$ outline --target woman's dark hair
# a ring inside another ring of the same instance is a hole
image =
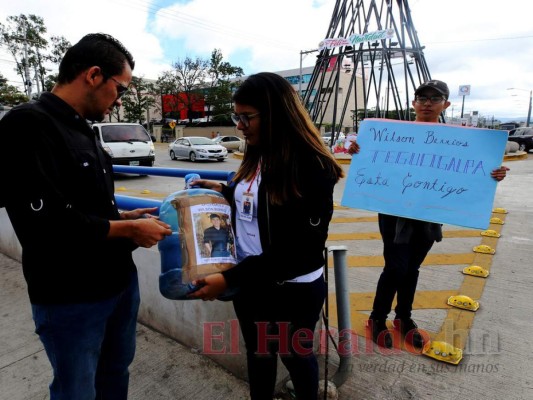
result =
[[[124,68],[124,63],[127,62],[133,71],[135,63],[131,54],[118,40],[109,35],[101,33],[93,33],[85,36],[77,43],[68,49],[59,65],[58,83],[63,84],[72,82],[81,72],[93,66],[99,66],[106,78],[115,75],[121,74]]]
[[[234,103],[251,106],[257,109],[260,114],[260,125],[259,144],[255,146],[247,146],[241,166],[235,175],[234,180],[250,180],[256,170],[257,165],[261,160],[261,171],[263,180],[273,204],[281,204],[290,199],[301,197],[300,186],[298,180],[300,168],[305,168],[308,164],[304,161],[316,157],[324,169],[328,171],[335,181],[344,176],[343,170],[323,143],[322,139],[307,111],[302,104],[296,92],[286,79],[274,73],[262,72],[248,77],[235,92],[233,97]]]

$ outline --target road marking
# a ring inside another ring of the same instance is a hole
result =
[[[365,293],[350,293],[350,304],[351,326],[353,331],[360,336],[365,336],[365,328],[373,302],[375,293],[373,292],[367,292]],[[415,298],[413,304],[413,309],[440,309],[457,310],[447,304],[447,299],[451,296],[460,294],[458,290],[439,290],[435,291],[416,291]],[[338,326],[335,293],[329,293],[329,321],[331,326]],[[430,332],[424,329],[434,341],[438,334],[435,332]],[[392,310],[395,306],[397,301],[393,301]],[[362,312],[363,311],[368,311],[368,313]]]
[[[371,217],[336,217],[332,218],[331,223],[345,223],[364,222],[375,222],[379,221],[377,216],[373,216]]]
[[[477,301],[481,297],[486,282],[485,278],[463,275],[462,285],[456,290],[416,291],[412,309],[439,309],[448,310],[438,332],[431,332],[421,327],[435,341],[444,341],[463,350],[468,342],[468,337],[475,316],[475,312],[455,308],[448,305],[446,300],[453,295],[466,295]],[[475,253],[428,254],[422,265],[478,265],[490,271],[493,255],[480,253]],[[375,291],[365,293],[350,293],[351,328],[357,335],[365,337],[366,322],[372,307]],[[452,238],[471,237],[481,237],[480,244],[487,245],[496,249],[499,238],[482,236],[478,230],[449,230],[443,232],[444,237]],[[346,261],[349,268],[360,267],[383,267],[384,261],[383,256],[348,256]],[[379,232],[369,232],[365,233],[330,234],[328,240],[334,241],[347,240],[373,240],[380,239]],[[329,293],[329,319],[330,326],[338,326],[335,293]],[[377,221],[377,217],[347,218],[333,218],[332,223],[352,223]],[[490,224],[489,228],[499,233],[504,225],[500,224]],[[493,214],[504,221],[506,214]],[[333,269],[333,258],[330,256],[328,265]],[[462,272],[458,269],[457,274]]]
[[[150,191],[146,189],[140,190],[139,189],[131,190],[123,187],[115,190],[115,192],[121,192],[117,194],[123,195],[127,195],[135,197],[147,198],[152,199],[163,199],[167,197],[169,193],[162,193],[150,192]]]
[[[469,264],[473,262],[476,256],[472,253],[458,253],[456,254],[429,254],[422,264],[422,266],[433,265]],[[384,258],[381,256],[347,256],[347,265],[349,268],[364,267],[384,267]],[[328,262],[329,267],[333,269],[333,257],[329,257]]]
[[[356,240],[381,240],[381,234],[378,232],[361,232],[357,233],[330,233],[328,237],[328,241]],[[480,231],[474,230],[449,230],[443,232],[444,238],[458,238],[477,237],[481,237]]]

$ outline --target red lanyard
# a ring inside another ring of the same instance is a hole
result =
[[[253,176],[249,186],[247,190],[247,193],[250,193],[251,188],[254,181],[258,174],[259,174],[261,166],[261,163],[259,163],[255,172]]]

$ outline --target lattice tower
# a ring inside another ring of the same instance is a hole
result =
[[[416,87],[431,78],[421,45],[416,32],[407,0],[337,0],[325,38],[350,38],[355,34],[361,36],[378,31],[389,30],[390,38],[357,42],[353,41],[348,45],[318,50],[317,60],[310,81],[301,94],[305,105],[316,124],[320,127],[325,123],[324,117],[328,108],[333,109],[332,131],[336,137],[346,120],[357,132],[359,120],[368,117],[376,117],[406,120],[413,120],[414,116],[411,104]],[[339,79],[341,74],[352,74],[348,87],[344,88],[343,96],[339,96]]]

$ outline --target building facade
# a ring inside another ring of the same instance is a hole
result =
[[[363,95],[359,92],[350,91],[349,87],[352,81],[352,74],[356,73],[348,67],[348,66],[343,68],[339,78],[337,93],[337,101],[331,101],[324,105],[325,109],[324,117],[322,121],[321,130],[329,130],[334,119],[343,132],[349,132],[354,130],[354,117],[356,100],[355,97],[357,94],[359,100],[357,103],[361,104]],[[286,79],[300,95],[302,99],[306,93],[313,73],[314,67],[304,67],[301,69],[298,68],[274,72]],[[156,105],[147,111],[146,121],[162,121],[161,102],[163,102],[163,111],[166,115],[170,110],[171,95],[158,94],[154,95],[156,101]],[[199,99],[198,106],[194,108],[198,115],[202,117],[209,117],[207,107],[203,99]],[[354,79],[358,79],[357,86],[361,92],[362,88],[362,78],[358,73]],[[247,76],[234,79],[240,81],[245,80]],[[110,122],[116,120],[116,116],[110,116]],[[323,91],[330,91],[334,88],[322,88]],[[311,100],[315,97],[317,93],[311,93]],[[180,114],[186,114],[185,110],[180,110]],[[184,120],[187,116],[180,116]],[[325,82],[329,81],[327,75]],[[345,111],[343,116],[343,107]],[[122,109],[120,114],[122,118]],[[201,108],[204,108],[203,113]]]
[[[339,76],[336,100],[334,102],[335,96],[325,105],[325,111],[322,126],[326,126],[327,130],[334,120],[341,127],[342,132],[349,132],[354,130],[355,123],[354,119],[356,100],[357,95],[359,100],[357,103],[362,104],[362,79],[360,75],[356,74],[355,79],[358,81],[356,87],[360,88],[357,94],[354,90],[349,90],[354,72],[348,64],[341,69]],[[306,95],[313,71],[315,67],[304,67],[301,69],[293,69],[275,72],[277,74],[287,79],[302,98]],[[324,82],[330,82],[329,75],[333,73],[332,68],[326,71]],[[333,92],[334,88],[324,87],[320,90]],[[310,100],[312,102],[318,93],[311,93]]]

